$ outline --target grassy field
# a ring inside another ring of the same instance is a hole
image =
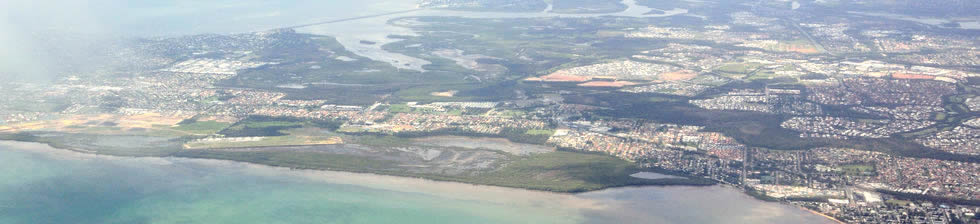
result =
[[[426,85],[403,89],[394,93],[394,95],[404,102],[421,102],[425,103],[429,102],[450,101],[465,101],[474,100],[474,97],[461,96],[445,97],[432,95],[433,92],[443,92],[452,90],[459,91],[465,91],[475,89],[482,86],[478,84],[449,84],[445,85]]]
[[[875,175],[875,167],[871,164],[850,164],[848,165],[843,165],[841,168],[844,173],[849,176],[870,176]]]
[[[289,134],[283,131],[291,129],[302,128],[321,128],[332,131],[338,129],[342,123],[341,121],[333,121],[311,120],[282,117],[251,116],[217,133],[229,137],[273,136],[284,136]]]
[[[746,79],[750,81],[757,80],[768,80],[777,77],[777,76],[774,71],[768,70],[760,70],[747,77]]]
[[[719,67],[715,68],[716,71],[727,73],[742,74],[747,74],[761,66],[761,64],[757,63],[732,63],[730,64],[726,64]]]
[[[555,131],[550,129],[530,129],[526,131],[525,134],[530,135],[546,135],[550,136],[554,134]]]

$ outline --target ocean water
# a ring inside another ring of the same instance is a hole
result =
[[[139,158],[99,156],[56,149],[33,143],[0,142],[0,223],[314,223],[700,223],[713,222],[736,223],[827,223],[824,219],[794,207],[773,203],[757,201],[725,187],[652,187],[615,189],[581,194],[562,194],[395,177],[337,172],[293,170],[225,161],[175,158]]]
[[[382,176],[368,176],[364,179],[351,179],[342,173],[321,174],[222,161],[157,158],[131,158],[95,156],[55,150],[35,144],[0,145],[0,212],[0,223],[434,223],[571,223],[582,217],[569,216],[573,209],[555,209],[516,202],[487,202],[452,196],[441,197],[412,188],[413,183],[391,182],[393,188],[407,187],[399,190],[371,186],[386,182]]]

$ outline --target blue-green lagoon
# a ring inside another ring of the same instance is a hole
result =
[[[562,194],[398,177],[338,172],[295,170],[227,161],[175,158],[137,158],[94,155],[52,148],[36,143],[0,142],[0,223],[314,223],[713,223],[827,223],[828,220],[791,206],[759,201],[726,187],[645,187],[612,189],[581,194]]]

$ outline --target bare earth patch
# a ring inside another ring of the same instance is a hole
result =
[[[589,77],[570,74],[564,71],[558,71],[541,77],[536,80],[551,82],[584,82],[592,79]],[[530,81],[534,81],[534,79],[529,79]]]
[[[665,73],[660,76],[660,79],[664,81],[674,81],[689,80],[694,78],[698,75],[694,71],[688,70],[680,70],[676,71]]]
[[[121,130],[138,129],[151,129],[160,126],[168,127],[173,126],[185,119],[192,117],[195,114],[176,114],[164,115],[156,113],[142,113],[131,115],[104,114],[74,115],[54,120],[46,120],[29,122],[12,124],[0,127],[0,131],[9,132],[40,130],[47,130],[66,131],[71,132],[80,128],[91,127],[110,127],[117,128]]]
[[[590,82],[589,82],[578,84],[578,86],[589,87],[621,87],[633,85],[637,85],[638,83],[631,82],[627,81],[592,81]]]
[[[902,79],[917,79],[930,80],[935,79],[935,76],[926,75],[918,74],[898,73],[893,73],[891,78]]]
[[[433,96],[444,97],[452,97],[459,91],[453,90],[448,90],[450,91],[440,92],[433,92],[429,94]]]

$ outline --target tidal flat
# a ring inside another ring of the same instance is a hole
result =
[[[756,200],[728,187],[639,187],[617,188],[578,194],[557,193],[380,175],[327,171],[299,170],[220,160],[165,157],[125,157],[89,154],[52,148],[44,144],[0,141],[0,186],[0,223],[354,223],[627,223],[830,223],[825,219],[792,206]]]

